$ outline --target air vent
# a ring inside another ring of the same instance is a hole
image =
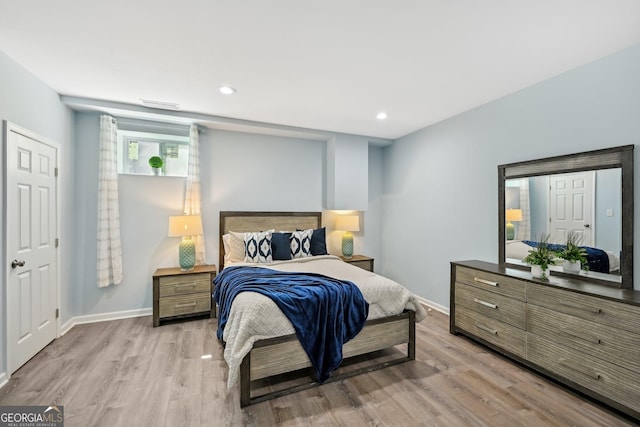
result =
[[[176,111],[180,111],[180,107],[178,104],[174,103],[158,101],[141,99],[141,103],[146,107],[160,109]]]

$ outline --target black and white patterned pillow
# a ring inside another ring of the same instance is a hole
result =
[[[245,262],[262,263],[268,263],[272,262],[271,235],[272,231],[268,231],[264,232],[249,232],[244,234],[245,250]]]
[[[312,228],[308,230],[305,230],[292,232],[290,239],[290,243],[291,251],[292,258],[300,258],[307,257],[311,256],[311,239],[313,232]]]

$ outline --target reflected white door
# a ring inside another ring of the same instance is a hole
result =
[[[580,245],[593,246],[593,236],[595,236],[593,217],[593,211],[595,180],[595,171],[577,173],[550,175],[549,212],[549,216],[551,243],[565,243],[567,235],[571,230],[579,237]]]
[[[57,334],[56,310],[58,297],[56,237],[57,233],[57,194],[56,175],[58,146],[32,133],[10,123],[6,123],[5,130],[7,175],[7,255],[9,264],[7,268],[8,367],[11,374],[54,339]]]

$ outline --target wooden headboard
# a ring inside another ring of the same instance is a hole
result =
[[[224,246],[222,240],[222,236],[230,231],[241,232],[261,231],[270,229],[290,231],[298,229],[315,229],[321,227],[322,221],[322,212],[264,212],[242,211],[220,211],[219,240],[219,272],[224,268]]]

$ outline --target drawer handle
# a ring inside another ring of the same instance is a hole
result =
[[[175,304],[175,308],[194,307],[196,306],[196,302],[194,301],[190,303]]]
[[[480,329],[491,334],[496,335],[498,334],[498,331],[494,329],[492,329],[483,325],[476,323],[475,326]]]
[[[196,285],[196,283],[179,283],[181,284],[176,284],[175,287],[178,288],[195,287]]]
[[[562,300],[559,300],[559,304],[562,305],[580,310],[586,311],[595,314],[601,314],[603,310],[599,309],[594,310],[572,302],[564,300],[560,299]]]
[[[583,335],[574,331],[573,331],[565,326],[560,326],[560,330],[564,333],[571,336],[581,339],[588,342],[598,344],[602,344],[601,340],[600,339],[593,336]]]
[[[561,365],[569,369],[586,376],[599,380],[601,379],[601,375],[597,373],[593,372],[588,372],[578,368],[573,364],[568,361],[564,358],[560,358],[559,361]]]
[[[497,309],[498,307],[497,305],[481,300],[474,298],[474,302],[493,309]]]
[[[496,287],[498,287],[498,283],[496,282],[491,281],[483,279],[476,277],[474,277],[474,281],[480,283],[491,286]]]

